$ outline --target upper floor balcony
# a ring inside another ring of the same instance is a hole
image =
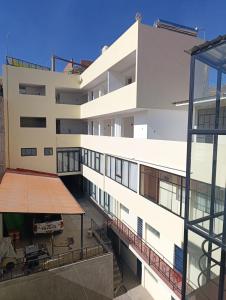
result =
[[[136,160],[141,163],[143,162],[152,164],[162,169],[168,170],[172,170],[173,173],[177,173],[183,176],[185,175],[186,157],[186,143],[184,142],[161,140],[134,138],[116,137],[106,136],[84,135],[80,135],[80,146],[84,148],[96,151],[101,153],[105,153],[116,156],[124,158],[130,160]]]
[[[89,118],[98,116],[106,114],[129,110],[134,109],[137,107],[137,102],[136,91],[137,89],[136,82],[135,82],[128,85],[122,87],[102,96],[98,98],[93,101],[90,101],[82,105],[81,106],[81,118]]]
[[[143,109],[172,109],[172,102],[176,101],[180,101],[188,99],[188,90],[190,59],[184,51],[199,43],[199,41],[196,37],[180,34],[176,32],[152,27],[137,22],[125,32],[125,33],[100,55],[87,70],[85,70],[81,76],[81,88],[88,91],[88,100],[94,103],[87,103],[81,106],[81,117],[86,118],[128,110],[136,108]],[[172,42],[168,43],[169,39]]]

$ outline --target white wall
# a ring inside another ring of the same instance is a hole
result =
[[[134,114],[134,138],[144,138],[162,140],[185,141],[187,140],[187,111],[177,110],[172,110],[154,109],[150,110],[141,112]]]

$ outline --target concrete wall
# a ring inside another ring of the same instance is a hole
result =
[[[47,172],[56,173],[56,155],[54,151],[52,156],[44,156],[44,147],[51,147],[56,148],[56,118],[64,118],[73,119],[80,117],[80,110],[79,106],[63,104],[56,104],[55,91],[57,88],[74,89],[76,92],[79,87],[79,75],[69,75],[62,73],[52,72],[18,67],[5,66],[3,72],[4,102],[6,137],[6,159],[7,167],[16,168],[24,168]],[[43,117],[47,117],[47,128],[20,128],[20,116]],[[46,96],[19,94],[19,83],[46,85]],[[37,157],[21,157],[21,148],[37,148]],[[59,145],[63,147],[67,145]]]
[[[202,42],[197,38],[171,31],[159,28],[155,28],[141,24],[138,28],[138,39],[137,62],[137,107],[142,108],[158,108],[171,109],[172,105],[172,102],[177,101],[187,100],[189,91],[190,58],[190,56],[185,51]]]
[[[104,300],[113,299],[113,259],[112,254],[107,254],[105,255],[67,266],[36,274],[0,283],[0,299],[3,300],[41,300],[65,300],[74,299],[85,300],[89,299],[96,300]]]
[[[145,138],[159,140],[186,141],[187,139],[187,111],[180,110],[173,107],[169,110],[163,109],[152,109],[145,111],[139,112],[134,114],[134,138]]]

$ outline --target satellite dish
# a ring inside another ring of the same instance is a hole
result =
[[[135,16],[135,20],[139,22],[141,22],[142,18],[142,17],[141,13],[137,12]]]

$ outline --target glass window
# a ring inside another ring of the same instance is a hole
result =
[[[46,118],[44,117],[20,117],[20,127],[37,128],[46,128]]]
[[[87,165],[88,165],[88,150],[86,149],[84,149],[84,164]]]
[[[97,172],[100,172],[100,153],[98,153],[96,152],[95,164],[95,168]]]
[[[115,158],[113,157],[111,157],[111,173],[110,177],[114,180],[115,180]]]
[[[93,151],[91,151],[92,155],[91,153],[92,160],[91,158],[91,168],[94,169],[95,169],[95,152]]]
[[[57,161],[58,171],[59,173],[66,172],[75,172],[80,171],[80,152],[79,150],[75,150],[61,151],[58,150],[57,153]]]
[[[44,148],[44,154],[45,156],[49,156],[53,155],[53,148],[51,147],[48,147]]]
[[[104,207],[104,202],[105,204],[104,199],[104,194],[103,190],[99,189],[99,202],[100,206]]]
[[[122,160],[117,158],[115,159],[116,165],[115,173],[116,181],[120,183],[122,182]]]
[[[107,155],[106,156],[106,168],[105,173],[106,171],[106,176],[111,177],[110,171],[111,169],[111,157]]]
[[[63,157],[62,152],[58,152],[57,155],[57,172],[60,173],[63,171],[62,167],[63,161]]]
[[[129,162],[124,160],[122,162],[122,183],[123,185],[128,187],[129,185]]]
[[[131,163],[129,163],[129,188],[133,190],[133,191],[137,191],[137,164]]]
[[[21,156],[37,156],[37,148],[21,148]]]
[[[157,203],[158,203],[158,192],[159,188],[158,175],[158,170],[145,166],[141,165],[140,187],[140,194],[145,197]]]
[[[104,174],[104,155],[102,154],[100,154],[100,173],[103,174]]]
[[[87,166],[91,168],[92,164],[91,161],[92,163],[92,153],[89,149],[88,152],[88,162]]]

